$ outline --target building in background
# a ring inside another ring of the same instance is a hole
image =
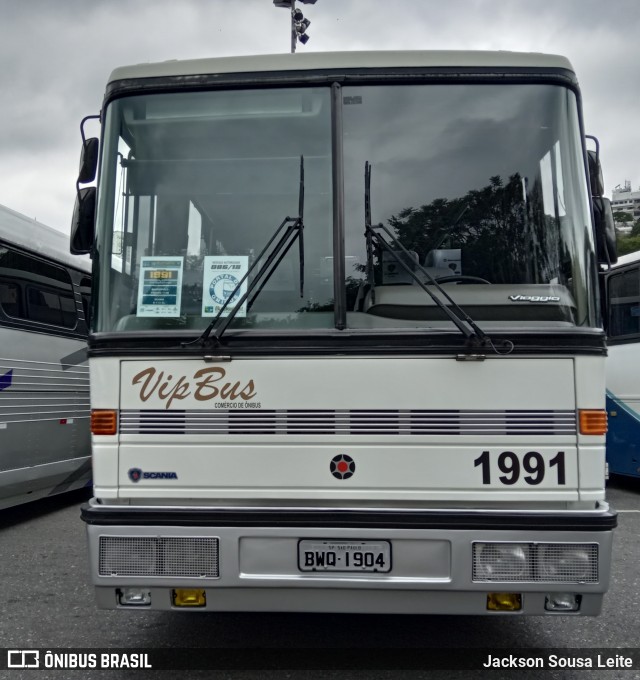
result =
[[[626,180],[624,186],[619,185],[612,191],[612,209],[614,213],[624,213],[631,219],[623,221],[616,219],[616,227],[621,231],[626,232],[630,231],[634,222],[640,218],[640,188],[636,191],[632,191],[631,185],[630,181]]]

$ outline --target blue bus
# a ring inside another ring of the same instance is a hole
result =
[[[607,362],[607,405],[609,426],[607,437],[607,458],[609,473],[640,477],[640,251],[619,258],[617,263],[606,276],[609,354]]]

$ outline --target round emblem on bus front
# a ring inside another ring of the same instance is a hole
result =
[[[342,480],[350,478],[354,474],[356,466],[354,460],[349,456],[345,454],[340,454],[333,458],[330,463],[330,470],[333,476]]]

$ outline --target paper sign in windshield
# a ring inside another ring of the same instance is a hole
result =
[[[180,317],[183,270],[183,258],[171,256],[141,257],[138,297],[137,316],[144,317]]]
[[[247,272],[248,268],[248,256],[205,256],[204,261],[204,268],[202,313],[203,317],[218,315],[225,302],[229,301],[221,316],[228,316],[239,299],[246,293],[247,287],[246,279],[240,288],[236,290],[240,282]],[[246,317],[247,304],[246,299],[235,316],[240,317]]]

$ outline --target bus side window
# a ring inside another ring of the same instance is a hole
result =
[[[2,306],[5,313],[15,318],[71,329],[76,328],[77,316],[72,284],[68,271],[61,267],[29,254],[19,252],[10,248],[2,248],[0,252],[0,275],[4,283],[2,295]],[[21,289],[25,292],[24,306],[22,300]]]
[[[608,283],[609,321],[609,327],[608,332],[610,337],[619,337],[640,334],[640,267],[635,267],[611,276]]]
[[[30,320],[41,323],[69,328],[73,328],[76,324],[76,313],[74,301],[72,297],[59,294],[58,292],[44,289],[34,286],[29,286],[27,290],[27,296],[28,316]]]
[[[19,318],[24,318],[24,314],[21,302],[21,292],[19,286],[15,283],[7,281],[0,281],[0,306],[5,314],[10,317]]]

